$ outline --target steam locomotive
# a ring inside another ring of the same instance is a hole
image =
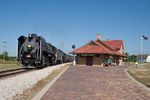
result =
[[[29,34],[28,37],[22,36],[21,35],[18,39],[18,53],[17,57],[18,59],[17,60],[22,63],[23,66],[27,67],[31,66],[29,67],[39,68],[43,68],[50,65],[59,64],[73,61],[73,57],[64,53],[64,52],[59,49],[58,49],[54,46],[49,43],[47,43],[43,37],[39,36],[38,36],[35,34]]]

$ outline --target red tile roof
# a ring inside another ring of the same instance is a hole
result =
[[[103,43],[116,50],[120,49],[121,47],[122,46],[123,46],[123,41],[121,40],[109,40],[105,41],[102,41]],[[125,47],[123,47],[123,48],[124,48]]]
[[[75,53],[79,54],[82,53],[93,53],[108,54],[122,56],[127,56],[125,55],[120,53],[116,51],[116,50],[121,48],[121,44],[122,46],[123,44],[122,40],[115,40],[111,41],[113,40],[109,41],[111,40],[107,41],[103,41],[99,40],[94,41],[92,40],[85,45],[79,48],[75,49]],[[73,51],[72,51],[68,53],[73,53]],[[112,43],[110,42],[112,41]],[[116,45],[118,46],[115,46]]]

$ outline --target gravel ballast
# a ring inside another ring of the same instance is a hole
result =
[[[26,73],[25,73],[12,77],[1,80],[0,81],[0,96],[1,100],[12,100],[13,96],[17,95],[15,94],[20,94],[25,90],[29,88],[33,88],[31,87],[38,82],[40,80],[46,77],[55,70],[60,68],[68,64],[60,64],[62,65],[57,65],[53,66],[38,70]]]

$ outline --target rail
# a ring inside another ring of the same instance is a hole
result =
[[[0,71],[0,78],[12,75],[14,75],[25,72],[33,70],[34,69],[24,68],[16,68],[18,69],[13,69],[4,71]]]

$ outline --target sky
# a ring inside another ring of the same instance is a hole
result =
[[[77,48],[82,46],[91,40],[96,40],[96,35],[97,33],[101,34],[101,40],[107,40],[108,38],[112,40],[123,40],[124,48],[124,52],[128,52],[130,54],[136,54],[134,55],[140,54],[141,34],[146,35],[149,39],[143,41],[143,54],[150,54],[150,4],[150,0],[0,0],[0,55],[3,51],[3,41],[6,41],[6,49],[9,53],[10,56],[15,56],[17,49],[17,38],[22,35],[27,36],[31,33],[35,33],[40,36],[46,39],[46,41],[50,43],[60,49],[61,49],[67,53],[72,50],[72,44],[76,45],[76,49]]]

